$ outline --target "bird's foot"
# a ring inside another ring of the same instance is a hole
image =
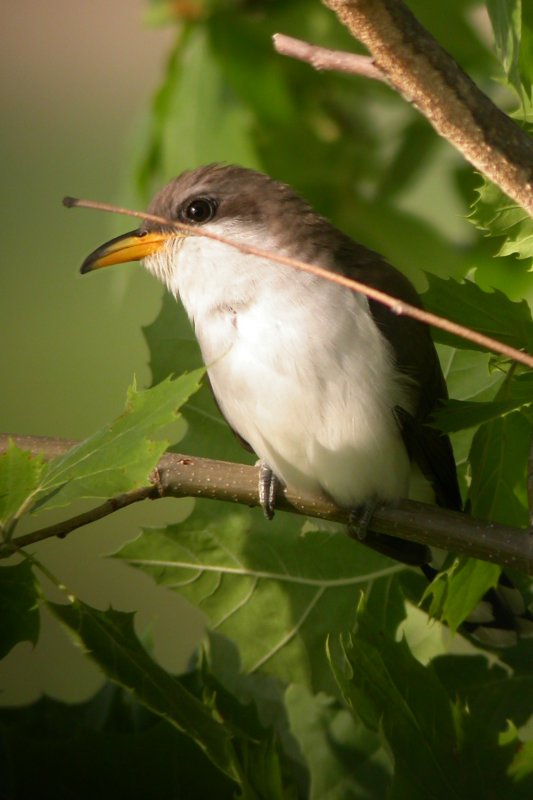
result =
[[[377,533],[368,529],[375,511],[379,508],[380,504],[375,498],[363,505],[355,508],[350,511],[348,526],[348,535],[377,552],[402,563],[412,566],[419,566],[427,564],[431,558],[431,554],[429,548],[419,543],[408,541],[383,533]]]
[[[360,541],[364,541],[368,535],[368,528],[374,513],[378,505],[377,500],[373,499],[363,505],[353,508],[350,512],[348,526],[348,532],[350,536]]]
[[[281,483],[268,465],[264,461],[259,461],[259,478],[258,483],[259,503],[267,520],[272,520],[274,516],[276,492]]]

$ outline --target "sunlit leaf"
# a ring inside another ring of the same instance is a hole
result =
[[[430,311],[518,349],[524,349],[529,352],[533,351],[533,323],[530,309],[526,301],[512,302],[501,291],[484,292],[474,283],[470,281],[459,283],[451,279],[444,280],[434,275],[428,275],[429,289],[423,296],[424,305]],[[471,350],[485,349],[461,337],[453,336],[440,329],[434,328],[432,333],[436,341],[456,347]]]
[[[22,450],[16,447],[14,443],[10,442],[5,453],[0,455],[0,527],[16,513],[26,499],[38,486],[44,467],[44,461],[42,457]]]
[[[353,542],[343,532],[329,533],[313,531],[301,536],[295,529],[280,530],[252,519],[245,510],[223,511],[212,517],[204,506],[182,523],[160,530],[150,529],[120,551],[118,557],[150,574],[158,583],[180,593],[207,615],[211,628],[237,642],[244,674],[260,672],[288,681],[296,681],[319,688],[332,688],[324,653],[327,633],[350,630],[361,591],[374,581],[398,573],[402,567]]]
[[[472,472],[472,481],[470,491],[471,512],[474,516],[501,523],[523,527],[528,525],[527,484],[527,467],[533,432],[533,423],[522,411],[516,411],[486,423],[479,428],[473,439],[470,456]]]
[[[476,226],[488,236],[495,237],[504,237],[503,243],[495,256],[504,256],[513,255],[519,259],[533,259],[533,220],[526,210],[505,195],[500,188],[485,178],[483,184],[476,190],[478,195],[469,218]]]
[[[471,559],[455,559],[451,568],[440,571],[425,593],[425,597],[433,596],[433,601],[429,610],[432,615],[449,624],[451,630],[456,631],[462,623],[476,608],[487,591],[498,584],[498,580],[501,570],[498,565]]]
[[[151,389],[140,392],[133,387],[129,390],[126,408],[123,414],[116,420],[50,463],[43,475],[39,488],[40,507],[51,507],[63,505],[77,498],[107,497],[148,484],[150,474],[168,445],[165,441],[153,441],[150,437],[160,428],[173,422],[177,417],[179,409],[192,393],[198,389],[203,370],[197,370],[173,380],[167,379]]]

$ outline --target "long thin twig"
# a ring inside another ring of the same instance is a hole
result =
[[[463,338],[491,351],[505,356],[533,368],[533,356],[452,321],[402,301],[377,289],[342,275],[303,261],[259,248],[221,235],[146,212],[133,211],[125,208],[89,200],[67,197],[63,201],[67,207],[87,208],[121,214],[147,220],[191,234],[205,237],[232,247],[248,254],[273,261],[336,283],[349,289],[360,293],[387,306],[395,314],[408,316],[426,324],[436,327],[456,336]]]
[[[419,22],[401,0],[324,0],[325,5],[332,9],[355,37],[367,47],[377,68],[385,75],[389,84],[409,102],[416,106],[440,135],[447,139],[469,162],[495,182],[500,188],[533,216],[533,140],[489,99]]]
[[[387,82],[386,76],[374,63],[371,57],[321,47],[302,40],[279,33],[273,35],[274,48],[278,53],[310,64],[317,70],[335,70],[376,80]]]
[[[403,501],[395,506],[382,506],[374,513],[369,530],[376,534],[401,538],[421,545],[437,547],[513,568],[529,575],[533,575],[533,537],[523,530],[475,519],[467,515],[412,501]],[[134,503],[144,492],[146,497],[199,497],[239,503],[248,506],[259,506],[257,467],[191,456],[166,453],[161,460],[153,483],[120,497],[135,497]],[[350,516],[349,510],[337,507],[327,496],[296,493],[289,488],[279,494],[275,504],[278,509],[304,515],[347,524]],[[86,524],[113,512],[129,503],[121,503],[119,498],[115,498],[71,520],[14,539],[9,547],[0,548],[0,557],[7,557],[16,548],[24,547],[49,537],[67,534],[70,521],[72,530],[80,524]],[[0,435],[0,452],[6,449],[9,438],[18,446],[31,452],[56,455],[72,446],[72,442],[37,437]]]

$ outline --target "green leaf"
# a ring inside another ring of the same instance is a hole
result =
[[[439,655],[432,661],[432,665],[452,700],[460,699],[462,704],[470,709],[472,723],[478,729],[476,735],[481,737],[485,731],[497,734],[504,730],[510,719],[518,728],[526,725],[531,715],[531,704],[523,700],[533,697],[533,675],[512,675],[490,656],[468,655]]]
[[[20,449],[10,440],[6,452],[0,455],[0,529],[19,510],[26,499],[38,486],[45,462],[42,457]]]
[[[497,586],[501,570],[500,566],[472,559],[463,558],[455,560],[451,567],[441,571],[427,588],[424,594],[424,598],[432,596],[433,600],[430,610],[431,615],[447,623],[454,632],[478,605],[488,589]]]
[[[521,743],[516,756],[509,769],[509,775],[517,781],[527,780],[529,787],[528,791],[533,793],[533,739],[526,742]]]
[[[490,422],[511,412],[529,408],[533,402],[533,372],[529,372],[520,375],[509,377],[498,398],[492,402],[473,402],[454,400],[449,400],[444,408],[438,410],[434,415],[435,425],[441,430],[448,433],[478,426],[486,422]]]
[[[532,421],[521,411],[515,411],[486,423],[480,427],[473,438],[470,456],[472,475],[470,493],[471,515],[496,522],[526,528],[529,519],[527,497],[527,467],[533,431]]]
[[[522,92],[522,87],[519,63],[520,59],[521,22],[522,0],[487,0],[486,6],[492,23],[495,39],[496,50],[508,79],[520,96]]]
[[[292,774],[292,765],[285,763],[284,754],[274,727],[261,719],[258,711],[257,698],[253,695],[244,702],[228,690],[227,685],[220,682],[208,668],[207,659],[204,660],[201,676],[206,688],[204,702],[213,706],[238,743],[240,761],[245,765],[246,775],[252,790],[258,797],[267,800],[296,800],[297,794],[295,778]]]
[[[519,303],[510,301],[501,291],[484,292],[474,283],[468,280],[460,284],[452,279],[444,280],[434,275],[428,275],[429,289],[423,296],[424,305],[432,312],[468,327],[518,349],[523,349],[529,352],[533,350],[533,323],[530,310],[526,300]],[[433,334],[436,341],[456,347],[471,350],[485,349],[465,339],[451,335],[439,329],[434,329]]]
[[[301,536],[293,525],[279,528],[242,509],[229,512],[221,504],[219,513],[209,515],[205,504],[184,522],[161,529],[145,530],[139,538],[124,547],[117,556],[153,576],[157,583],[180,593],[206,614],[213,629],[237,642],[245,675],[260,672],[277,677],[284,681],[297,681],[309,686],[331,690],[331,680],[324,654],[324,645],[327,633],[351,630],[360,592],[379,579],[389,577],[403,568],[352,541],[343,532],[327,533],[312,531]],[[285,516],[278,512],[274,521]]]
[[[526,800],[529,785],[509,778],[507,772],[519,750],[519,744],[500,741],[500,722],[506,713],[515,711],[501,693],[507,683],[507,673],[500,669],[487,670],[486,659],[458,656],[443,657],[439,671],[430,664],[424,667],[413,657],[405,641],[397,642],[382,634],[371,617],[363,610],[358,616],[358,625],[351,637],[342,637],[339,653],[333,654],[335,640],[330,641],[330,663],[348,705],[370,730],[378,734],[394,759],[394,771],[391,790],[387,796],[397,800],[451,800],[485,800],[490,797]],[[512,693],[513,701],[518,701],[522,720],[529,713],[524,710],[524,696],[530,696],[530,688],[525,684],[520,688],[517,683]]]
[[[445,691],[430,666],[424,667],[412,656],[405,641],[394,642],[379,634],[369,616],[360,615],[357,629],[351,637],[343,637],[341,641],[342,659],[330,659],[334,674],[347,703],[369,728],[383,737],[393,755],[395,767],[391,797],[424,800],[430,797],[434,800],[466,797],[463,775],[465,768],[460,759],[461,713],[453,707]],[[471,797],[480,797],[482,793],[477,792]]]
[[[515,401],[482,403],[449,400],[444,408],[437,410],[433,417],[434,424],[440,430],[446,433],[450,433],[478,426],[484,423],[495,419],[524,405]]]
[[[168,63],[165,81],[154,101],[151,131],[145,159],[139,171],[139,182],[145,191],[151,189],[156,180],[160,185],[184,170],[206,163],[221,161],[240,163],[252,167],[258,165],[253,149],[249,133],[252,120],[249,111],[240,101],[224,80],[217,62],[213,55],[204,26],[186,26]]]
[[[500,370],[490,369],[491,358],[490,354],[466,350],[458,349],[442,345],[437,346],[450,397],[463,401],[480,401],[493,399],[496,390],[504,378],[504,373]],[[451,436],[463,496],[466,496],[469,484],[469,468],[468,457],[474,432],[473,429],[464,429]],[[440,427],[440,419],[435,424]]]
[[[73,600],[69,605],[48,604],[53,613],[79,638],[88,653],[99,665],[109,678],[132,693],[139,701],[193,738],[218,768],[231,778],[237,779],[234,765],[231,738],[225,727],[214,719],[210,711],[175,679],[150,658],[135,635],[133,624],[133,615],[113,610],[99,611],[78,600]]]
[[[193,370],[203,363],[199,348],[183,308],[169,293],[164,294],[160,313],[151,324],[142,328],[150,353],[150,366],[154,383],[164,380],[168,375],[185,370]],[[236,461],[251,460],[223,419],[215,403],[212,392],[207,381],[181,409],[183,415],[189,425],[189,430],[180,442],[180,449],[205,457]]]
[[[533,84],[533,6],[526,0],[522,5],[522,33],[519,63],[522,81],[527,91],[531,97],[531,88]],[[530,101],[529,108],[533,105]]]
[[[459,349],[442,345],[436,345],[450,397],[462,401],[479,402],[492,400],[506,374],[501,370],[491,368],[491,358],[489,354],[476,351]]]
[[[523,208],[504,194],[500,188],[485,178],[483,184],[475,190],[478,195],[469,218],[476,227],[491,237],[504,237],[504,241],[495,256],[501,257],[512,255],[519,259],[533,259],[533,219]]]
[[[309,800],[343,800],[353,798],[386,797],[390,782],[391,763],[383,749],[378,736],[366,728],[333,698],[321,693],[313,696],[302,686],[293,683],[287,688],[285,696],[291,729],[305,757],[310,774]]]
[[[34,575],[29,561],[26,560],[15,566],[0,566],[0,658],[4,658],[14,645],[22,641],[29,640],[32,644],[36,644],[39,632],[38,594]]]
[[[198,370],[173,380],[167,379],[151,389],[139,392],[133,387],[129,390],[126,409],[122,415],[116,420],[50,463],[43,476],[38,492],[40,508],[64,505],[78,498],[96,498],[109,497],[147,484],[151,473],[166,448],[166,441],[153,441],[149,438],[160,428],[173,422],[178,414],[178,410],[197,389],[204,370]]]

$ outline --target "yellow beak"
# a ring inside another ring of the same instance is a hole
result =
[[[82,274],[115,264],[141,260],[162,248],[171,236],[175,236],[176,232],[146,232],[142,230],[136,230],[124,234],[113,239],[99,247],[86,258],[79,270]]]

